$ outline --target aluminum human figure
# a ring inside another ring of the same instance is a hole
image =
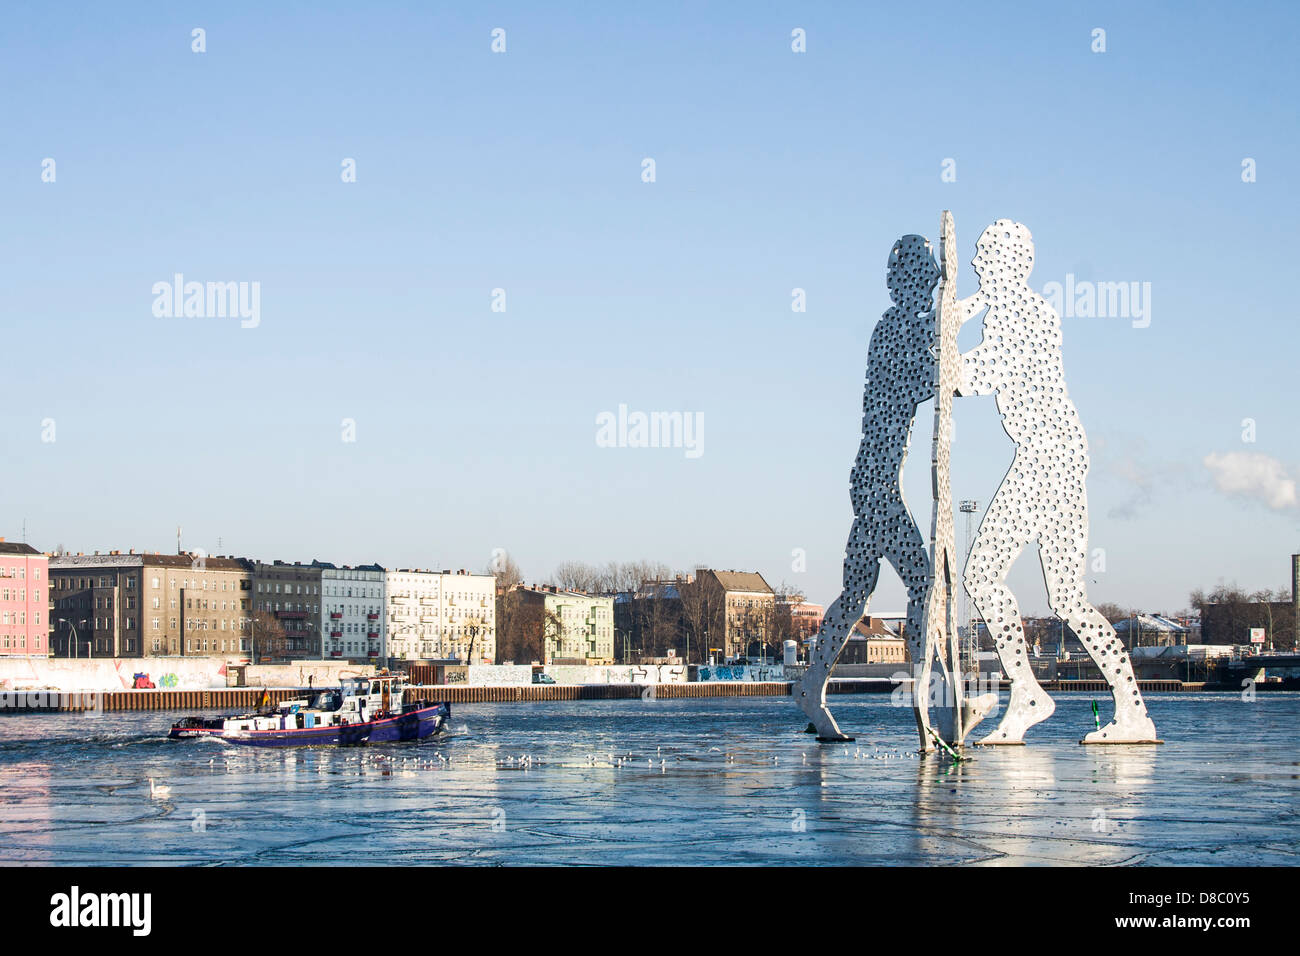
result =
[[[855,514],[843,563],[843,590],[825,614],[807,670],[794,689],[795,700],[814,725],[820,740],[847,740],[826,706],[826,688],[832,668],[865,610],[877,583],[882,559],[891,562],[908,591],[906,639],[914,662],[928,660],[922,618],[931,575],[929,557],[920,531],[903,498],[900,480],[917,406],[934,396],[934,289],[940,273],[926,238],[909,234],[894,243],[887,265],[887,285],[894,305],[883,314],[871,336],[863,404],[863,433],[849,488]],[[913,693],[913,707],[923,751],[931,749],[926,693]]]
[[[1127,652],[1108,621],[1088,601],[1085,585],[1088,515],[1085,483],[1089,462],[1086,434],[1065,386],[1060,318],[1045,299],[1027,286],[1035,252],[1029,229],[1019,223],[1002,218],[986,229],[978,241],[973,266],[980,283],[978,293],[959,303],[963,323],[984,312],[982,343],[962,356],[960,395],[995,395],[1005,430],[1017,446],[1013,461],[983,519],[962,578],[989,631],[1003,668],[1012,681],[1010,701],[997,728],[980,743],[1021,744],[1027,729],[1051,716],[1056,706],[1032,674],[1018,603],[1006,584],[1006,574],[1024,547],[1036,540],[1051,608],[1075,633],[1110,685],[1115,707],[1112,721],[1085,736],[1084,743],[1123,743],[1156,741],[1156,731],[1145,707]]]

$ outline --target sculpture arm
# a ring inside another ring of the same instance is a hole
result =
[[[965,299],[956,300],[959,320],[959,327],[972,319],[987,307],[988,303],[981,291]]]
[[[961,355],[961,364],[959,372],[956,394],[963,397],[996,394],[997,386],[990,373],[994,366],[986,361],[993,352],[982,342],[980,345],[968,352]]]

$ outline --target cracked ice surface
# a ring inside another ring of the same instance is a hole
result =
[[[450,735],[417,745],[262,750],[202,741],[164,740],[175,713],[0,715],[0,862],[104,864],[711,864],[1201,864],[1294,865],[1300,861],[1300,760],[1295,742],[1300,693],[1262,693],[1248,703],[1236,695],[1151,695],[1148,703],[1167,743],[1157,747],[1083,747],[1076,742],[1092,725],[1091,694],[1059,694],[1056,716],[1030,733],[1025,747],[974,749],[964,765],[915,756],[911,708],[892,705],[888,696],[832,696],[832,709],[855,744],[819,745],[802,732],[805,722],[789,699],[775,698],[454,705]],[[150,795],[150,778],[171,792]]]

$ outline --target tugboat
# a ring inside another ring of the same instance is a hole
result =
[[[448,703],[421,701],[403,704],[405,682],[402,676],[386,675],[342,679],[339,688],[313,692],[309,697],[286,700],[273,709],[269,705],[269,694],[263,696],[267,706],[256,713],[215,717],[189,716],[174,723],[168,736],[171,740],[215,737],[230,743],[257,746],[342,745],[419,740],[440,733],[450,715]]]

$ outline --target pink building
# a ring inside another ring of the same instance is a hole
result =
[[[44,657],[48,655],[48,557],[26,544],[7,543],[0,536],[0,656],[35,656]]]

